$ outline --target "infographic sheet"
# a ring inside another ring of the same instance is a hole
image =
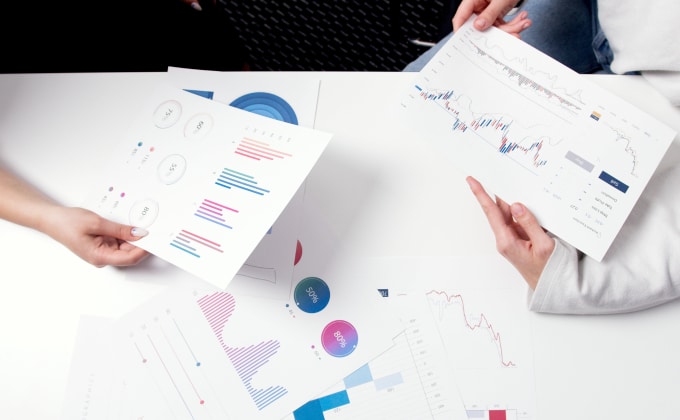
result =
[[[287,83],[281,84],[279,75],[268,72],[226,72],[169,67],[167,75],[169,82],[175,86],[220,103],[291,124],[310,128],[314,128],[320,84],[320,80],[307,76],[291,78]],[[298,191],[228,285],[230,292],[261,297],[285,299],[289,298],[292,288],[294,263],[300,258],[301,246],[298,239],[302,208],[304,204],[305,182]]]
[[[395,338],[393,347],[367,363],[321,394],[298,408],[285,420],[332,419],[366,419],[387,418],[391,419],[404,418],[415,419],[468,420],[464,404],[453,376],[449,374],[450,364],[446,358],[445,349],[424,294],[414,293],[383,297],[398,312],[405,331]]]
[[[508,202],[521,201],[530,208],[544,227],[596,260],[602,259],[643,191],[676,134],[673,130],[653,117],[600,87],[523,42],[494,27],[482,32],[473,28],[471,19],[444,45],[410,85],[401,105],[408,127],[418,140],[431,142],[465,173],[478,179],[489,192]]]
[[[184,275],[183,283],[155,297],[114,321],[81,331],[72,365],[64,413],[74,413],[87,405],[94,416],[82,418],[209,419],[260,419],[281,418],[389,348],[403,328],[377,291],[356,286],[336,276],[307,277],[298,281],[290,301],[267,299],[236,295],[176,270],[175,275]],[[367,307],[373,309],[372,316],[366,316]]]
[[[435,393],[450,398],[445,406],[431,400],[420,413],[409,418],[440,418],[438,408],[455,408],[456,397],[461,399],[466,418],[484,420],[530,420],[536,418],[536,400],[532,314],[526,307],[526,284],[514,267],[497,254],[471,257],[387,257],[366,258],[364,264],[357,262],[356,266],[383,292],[387,300],[423,298],[430,316],[421,313],[417,316],[419,332],[424,335],[413,343],[422,343],[426,349],[434,354],[438,345],[444,346],[444,360],[436,365],[439,374],[436,378],[437,385],[443,385],[442,377],[453,379],[458,393],[442,392]],[[410,303],[412,312],[404,311],[410,317],[415,316],[416,304]],[[381,358],[389,357],[387,352],[370,363],[377,365]],[[386,397],[377,395],[371,402],[377,404]],[[329,415],[324,418],[365,418],[359,416],[335,417]],[[433,336],[423,334],[427,331],[434,331]],[[427,391],[433,391],[423,386],[424,395]],[[423,385],[436,383],[423,381]]]
[[[246,110],[216,102],[173,86],[161,84],[142,108],[119,147],[112,155],[110,164],[85,201],[84,206],[109,219],[147,229],[150,234],[136,242],[138,246],[221,288],[227,286],[294,196],[330,140],[330,134],[263,116]]]

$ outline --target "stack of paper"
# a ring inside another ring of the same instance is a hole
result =
[[[134,281],[164,281],[175,286],[115,321],[83,317],[64,409],[64,418],[252,419],[284,417],[392,346],[403,328],[376,290],[355,285],[333,266],[334,242],[322,219],[304,206],[304,181],[332,136],[312,128],[320,81],[307,79],[296,86],[275,89],[270,74],[257,83],[257,91],[218,72],[198,72],[173,69],[167,84],[160,86],[139,113],[105,171],[85,201],[85,206],[112,220],[146,228],[150,234],[135,244],[173,264],[134,272]]]

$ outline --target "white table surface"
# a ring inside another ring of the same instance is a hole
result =
[[[492,234],[462,175],[426,148],[414,148],[387,124],[376,124],[376,118],[398,100],[413,75],[406,73],[280,73],[281,81],[312,77],[322,80],[315,127],[336,134],[308,179],[308,191],[340,239],[362,255],[389,256],[453,256],[481,255],[496,252]],[[163,263],[153,258],[132,269],[93,268],[41,233],[0,221],[0,412],[0,417],[8,419],[57,419],[60,415],[80,315],[120,316],[168,286],[162,281],[135,281],[134,270],[147,270]],[[680,419],[680,339],[676,333],[680,310],[680,301],[645,311],[617,316],[562,316],[533,314],[537,411],[536,419]],[[162,73],[119,73],[115,74],[50,74],[0,75],[0,161],[66,205],[78,205],[89,187],[88,176],[95,174],[125,130],[138,105],[166,74]],[[680,131],[680,110],[672,107],[639,76],[590,76],[598,83],[634,103]],[[662,165],[679,162],[676,143]],[[441,189],[432,179],[446,180],[446,195],[442,198]],[[248,77],[248,73],[235,73],[232,77]]]

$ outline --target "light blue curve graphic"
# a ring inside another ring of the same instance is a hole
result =
[[[282,98],[274,94],[266,92],[254,92],[243,95],[228,104],[234,107],[258,114],[264,116],[296,125],[298,125],[298,119],[292,107]]]

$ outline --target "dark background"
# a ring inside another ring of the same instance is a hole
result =
[[[244,1],[218,0],[215,6],[208,0],[202,0],[203,12],[197,12],[177,0],[138,0],[129,2],[72,0],[65,2],[39,0],[35,1],[18,0],[1,2],[0,11],[0,35],[3,46],[0,59],[0,73],[165,71],[168,66],[215,70],[296,71],[399,71],[428,48],[412,44],[411,39],[435,42],[451,31],[451,18],[460,0],[397,1],[393,0],[314,2],[306,0],[286,0],[278,1],[252,0]]]

